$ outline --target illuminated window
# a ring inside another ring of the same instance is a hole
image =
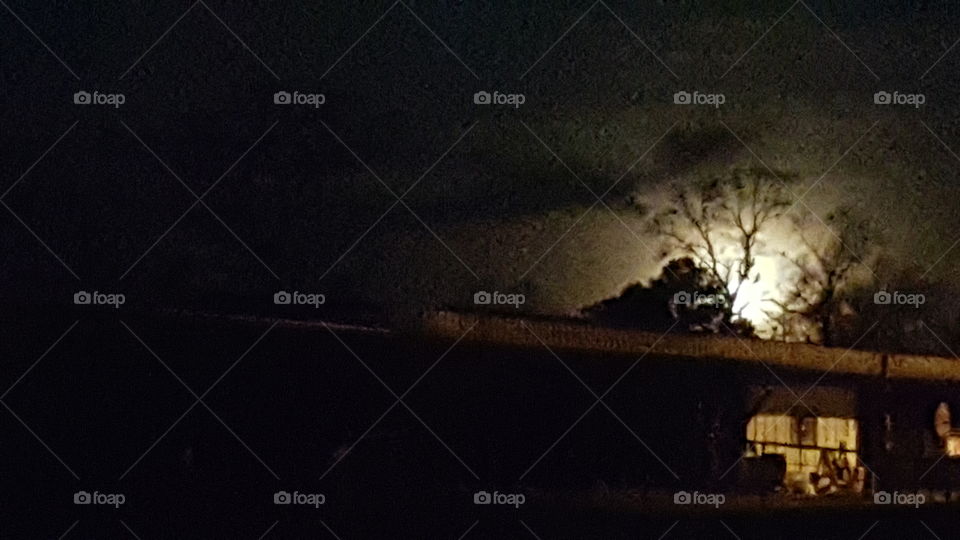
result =
[[[948,457],[960,457],[960,433],[950,432],[945,438],[945,452]]]
[[[793,416],[770,414],[758,414],[748,421],[746,437],[751,446],[758,455],[769,454],[779,454],[785,457],[787,474],[818,472],[818,467],[824,450],[828,451],[832,459],[846,460],[848,468],[852,469],[857,466],[858,434],[858,422],[851,418],[821,417],[806,417],[799,419]],[[957,449],[960,453],[960,438],[957,439]]]

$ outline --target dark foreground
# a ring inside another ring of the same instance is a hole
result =
[[[560,353],[481,349],[474,345],[362,333],[340,326],[289,327],[254,324],[98,312],[60,319],[6,318],[0,332],[4,409],[0,417],[0,538],[249,538],[950,538],[960,520],[957,504],[927,504],[919,508],[874,505],[867,499],[798,500],[775,494],[761,500],[731,496],[719,509],[670,504],[670,492],[706,488],[698,474],[696,411],[676,404],[676,393],[698,392],[698,385],[722,385],[724,374],[713,373],[702,382],[688,374],[652,373],[647,365],[629,371],[599,405],[595,399],[622,376],[631,363],[567,357]],[[476,491],[525,495],[521,506],[473,504]],[[121,506],[73,504],[75,492],[123,495]],[[323,505],[275,505],[275,493],[323,494]]]

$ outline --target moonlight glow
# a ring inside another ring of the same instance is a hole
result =
[[[756,257],[756,264],[751,279],[746,280],[740,287],[733,308],[734,313],[753,324],[759,334],[764,336],[772,332],[772,322],[769,315],[774,313],[779,309],[772,300],[779,300],[785,284],[781,282],[783,275],[782,262],[779,257],[761,255]],[[738,280],[734,278],[727,285],[732,290],[737,290]]]

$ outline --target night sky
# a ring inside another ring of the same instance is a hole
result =
[[[957,238],[958,93],[957,8],[946,3],[824,4],[745,2],[705,6],[684,2],[563,4],[363,3],[352,7],[291,2],[252,5],[211,1],[192,4],[8,4],[2,33],[4,226],[2,276],[7,303],[59,303],[76,288],[126,291],[130,304],[196,306],[207,297],[262,298],[279,287],[325,292],[332,304],[397,309],[466,305],[476,289],[523,292],[530,310],[561,314],[615,294],[623,285],[656,275],[663,262],[635,204],[670,181],[701,177],[732,166],[766,166],[797,175],[812,188],[803,201],[818,213],[846,203],[884,227],[884,248],[910,272],[932,269],[925,279],[952,283],[959,250],[948,250]],[[79,90],[124,94],[122,106],[77,106],[71,98]],[[721,107],[674,105],[672,95],[678,91],[725,94]],[[278,91],[325,94],[323,106],[277,106],[272,95]],[[925,94],[925,104],[876,106],[872,96],[878,91]],[[472,95],[482,90],[525,95],[523,105],[475,105]]]
[[[722,420],[733,435],[724,442],[742,458],[742,396],[727,388],[784,384],[777,373],[653,360],[626,377],[639,360],[581,355],[566,365],[567,351],[523,351],[359,329],[358,321],[401,329],[428,310],[474,310],[483,290],[526,300],[518,307],[490,306],[537,320],[576,315],[632,285],[657,279],[669,258],[650,220],[675,188],[749,169],[789,178],[794,206],[820,219],[842,210],[870,231],[870,281],[854,291],[865,304],[830,306],[859,318],[853,338],[829,342],[886,352],[922,333],[917,350],[946,356],[959,345],[960,249],[960,3],[944,1],[882,2],[765,1],[341,2],[278,1],[52,2],[0,0],[0,380],[0,535],[51,536],[105,530],[145,537],[234,537],[255,532],[334,534],[319,515],[348,537],[403,537],[378,511],[415,528],[456,537],[483,519],[490,537],[537,534],[508,507],[480,515],[471,494],[480,489],[576,493],[594,501],[609,487],[676,490],[706,479],[708,431]],[[953,388],[899,384],[881,398],[910,411],[886,423],[912,444],[938,401],[953,399]],[[923,309],[894,311],[879,341],[858,341],[876,312],[856,311],[886,288],[927,294]],[[100,519],[68,499],[78,489],[128,493],[130,509]],[[332,504],[313,515],[270,504],[269,495],[280,490],[325,490]],[[868,459],[884,453],[878,400],[863,421]],[[536,520],[536,508],[523,515],[537,528],[569,535],[560,510]],[[324,296],[323,305],[286,310],[278,291]],[[735,523],[745,537],[768,537],[781,524],[773,516],[752,530],[747,518]],[[674,534],[711,538],[725,529],[693,519]],[[830,514],[822,525],[869,532],[872,508],[853,523]],[[121,309],[85,305],[79,291],[98,292],[94,305],[123,294]],[[763,247],[772,253],[798,247],[785,236],[771,235]],[[251,314],[338,322],[342,325],[278,323]],[[593,537],[633,534],[613,521]],[[655,536],[677,524],[648,521],[645,532]],[[871,379],[859,397],[881,400]],[[599,397],[623,383],[603,412]],[[369,433],[369,442],[326,476]],[[806,372],[789,383],[819,384]],[[577,414],[597,410],[577,429]],[[202,516],[203,530],[181,516]]]

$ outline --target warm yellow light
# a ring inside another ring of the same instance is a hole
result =
[[[777,311],[777,305],[770,300],[779,300],[779,292],[783,290],[783,284],[778,281],[781,275],[778,265],[778,258],[769,256],[757,256],[752,276],[740,286],[733,307],[733,312],[753,324],[759,334],[764,335],[772,331],[772,323],[769,319],[768,313]],[[728,285],[731,291],[737,290],[738,280],[734,278]]]

